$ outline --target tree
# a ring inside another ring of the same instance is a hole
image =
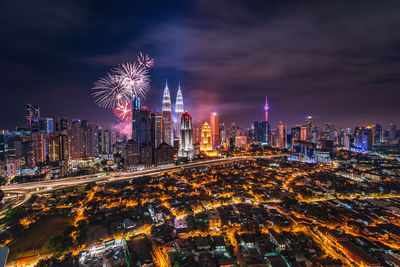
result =
[[[44,247],[45,250],[53,252],[62,252],[66,250],[72,245],[72,241],[70,238],[59,235],[52,237],[45,242]]]

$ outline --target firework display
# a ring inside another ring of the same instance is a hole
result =
[[[119,75],[121,84],[125,89],[132,97],[135,96],[141,99],[145,98],[146,95],[149,89],[150,83],[150,78],[148,74],[148,69],[142,65],[141,65],[136,62],[134,63],[125,63],[121,65],[115,69],[116,73]]]
[[[117,118],[123,121],[130,121],[131,119],[131,102],[129,101],[121,101],[123,102],[119,102],[115,108],[113,110],[114,113]]]
[[[116,106],[120,101],[127,101],[131,99],[130,92],[126,90],[121,81],[121,77],[115,73],[111,72],[106,75],[106,76],[101,78],[97,81],[94,84],[93,90],[96,90],[93,94],[95,99],[95,103],[99,106],[105,108],[112,108]]]
[[[124,63],[113,69],[103,77],[94,82],[93,91],[94,102],[100,107],[105,108],[111,108],[119,123],[116,127],[120,132],[126,135],[130,134],[132,113],[131,108],[131,101],[136,97],[143,99],[149,91],[150,83],[149,69],[154,66],[154,60],[147,55],[145,55],[140,52],[137,57],[137,61]]]
[[[145,67],[146,68],[150,68],[154,66],[154,60],[149,57],[148,55],[144,55],[140,52],[139,56],[138,56],[137,60],[139,64],[140,65]]]
[[[149,69],[154,66],[154,60],[147,55],[144,55],[140,52],[136,62],[130,62],[122,64],[117,67],[112,69],[106,76],[101,78],[94,83],[93,90],[93,96],[97,105],[104,108],[116,108],[120,103],[132,100],[135,96],[141,99],[144,99],[149,89],[150,83]]]

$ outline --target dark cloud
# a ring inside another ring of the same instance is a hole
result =
[[[174,95],[178,80],[182,81],[185,103],[197,121],[207,119],[208,112],[216,110],[226,122],[235,120],[247,124],[262,118],[265,95],[269,97],[273,122],[286,121],[291,125],[301,122],[307,114],[315,115],[322,124],[328,121],[345,126],[379,122],[384,123],[394,122],[399,123],[398,91],[399,79],[400,38],[397,33],[400,23],[398,13],[400,2],[394,1],[199,1],[189,3],[147,3],[138,6],[128,1],[112,7],[101,1],[87,4],[71,1],[67,4],[56,1],[32,5],[33,15],[21,1],[13,1],[10,8],[26,18],[21,21],[12,18],[13,12],[3,19],[10,26],[6,33],[7,48],[16,56],[0,61],[2,72],[7,74],[2,80],[9,97],[12,101],[12,107],[7,103],[3,109],[13,110],[20,117],[25,102],[35,102],[48,109],[49,116],[62,114],[85,117],[100,123],[99,114],[107,114],[105,123],[112,122],[112,115],[94,106],[90,97],[90,86],[97,77],[102,75],[112,66],[133,59],[139,50],[149,52],[156,60],[156,66],[152,73],[152,88],[146,103],[154,109],[160,109],[162,89],[166,75],[170,80],[170,87]],[[16,115],[3,124],[9,128],[18,119]],[[21,31],[26,34],[12,35],[14,30]],[[21,82],[22,88],[13,83],[17,80]],[[25,46],[18,43],[25,40]],[[18,57],[20,52],[26,57]]]

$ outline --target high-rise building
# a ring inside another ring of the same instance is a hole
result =
[[[67,161],[68,159],[68,139],[66,135],[64,134],[59,134],[53,133],[48,136],[49,152],[49,160],[50,162],[63,161]]]
[[[218,113],[214,112],[211,112],[210,115],[210,123],[212,140],[212,144],[214,149],[219,147],[220,143],[220,139],[219,122],[219,117]]]
[[[60,117],[56,123],[55,131],[60,132],[58,133],[66,134],[68,130],[69,126],[69,122],[67,117]]]
[[[257,122],[258,121],[254,122],[254,140],[256,143],[260,143],[263,145],[269,145],[269,134],[270,130],[269,127],[269,123],[266,121],[261,121]]]
[[[194,124],[196,125],[193,125],[193,141],[194,145],[199,145],[201,142],[201,136],[202,130],[202,126],[198,124]]]
[[[249,145],[248,142],[248,137],[246,136],[236,136],[235,141],[235,147],[241,149],[246,150],[250,147],[247,146]]]
[[[84,157],[95,158],[99,157],[98,144],[98,130],[99,132],[98,126],[93,124],[90,124],[85,127],[84,128],[84,149],[85,147],[84,153]]]
[[[287,146],[287,127],[285,123],[279,122],[278,127],[278,147],[282,149],[285,149]]]
[[[308,134],[309,129],[306,125],[302,125],[304,126],[301,126],[300,135],[300,140],[303,141],[307,141],[309,133]]]
[[[218,154],[219,153],[215,150],[213,150],[212,143],[211,128],[210,126],[206,121],[203,125],[201,132],[201,138],[200,147],[200,151],[204,154],[208,156],[217,156]]]
[[[46,161],[46,135],[45,133],[37,132],[33,132],[31,135],[31,139],[33,143],[35,163],[42,163]]]
[[[163,139],[162,138],[163,120],[161,111],[156,113],[152,113],[151,116],[151,142],[152,146],[154,149],[159,147],[159,146],[162,142]]]
[[[134,139],[137,145],[138,143],[137,141],[138,137],[138,121],[139,113],[141,109],[141,103],[140,99],[135,96],[132,100],[131,103],[131,108],[132,132],[131,138],[133,141]]]
[[[127,144],[124,149],[123,154],[124,160],[125,160],[124,164],[126,167],[130,167],[135,166],[140,162],[140,151],[138,146],[135,141],[131,139],[132,140],[128,140]]]
[[[40,132],[44,133],[49,134],[53,132],[53,126],[54,126],[53,122],[53,118],[39,118],[38,123],[39,132]]]
[[[176,136],[179,140],[180,134],[180,120],[181,116],[184,112],[183,96],[182,93],[180,85],[179,84],[176,98],[175,109],[175,121],[176,119],[175,126],[175,130]]]
[[[306,124],[305,125],[307,128],[306,141],[311,142],[312,142],[312,116],[307,116]]]
[[[356,127],[355,130],[355,146],[363,151],[371,151],[372,149],[372,127],[368,126],[366,127]]]
[[[84,129],[81,124],[81,121],[78,119],[73,119],[71,125],[71,126],[68,131],[68,135],[69,143],[68,145],[69,149],[69,155],[70,159],[74,160],[78,159],[83,158],[85,153],[84,142]]]
[[[194,159],[195,153],[193,145],[193,133],[192,122],[192,118],[188,112],[187,111],[181,115],[181,138],[180,147],[178,152],[178,156],[182,158]]]
[[[163,142],[164,142],[172,146],[173,146],[174,142],[173,141],[174,138],[173,133],[173,122],[171,116],[171,101],[170,94],[167,83],[166,82],[165,90],[164,88],[162,107],[163,121]]]
[[[392,124],[389,125],[389,136],[391,140],[395,140],[397,136],[397,132],[396,125],[392,123]]]
[[[200,151],[211,151],[212,149],[212,143],[211,130],[210,126],[206,121],[203,125],[201,132],[201,136]]]
[[[98,136],[98,142],[99,148],[98,148],[100,156],[101,155],[108,155],[113,154],[112,147],[112,135],[111,131],[107,130],[100,130]]]
[[[135,132],[133,134],[135,142],[139,145],[139,147],[143,146],[144,145],[150,145],[151,141],[150,120],[150,110],[146,107],[142,106],[139,110],[132,114],[135,118],[135,124],[134,128]]]
[[[26,117],[28,121],[28,128],[31,132],[33,131],[37,131],[38,129],[38,121],[40,117],[40,109],[38,105],[27,104],[26,115]]]
[[[373,128],[373,145],[383,143],[383,130],[381,125],[379,124],[375,124]]]

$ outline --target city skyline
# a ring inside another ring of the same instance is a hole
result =
[[[268,95],[271,108],[271,123],[276,126],[279,121],[285,121],[289,127],[298,123],[311,114],[316,122],[331,122],[344,128],[356,125],[400,123],[397,115],[399,110],[396,100],[398,96],[398,49],[395,31],[400,21],[393,11],[400,6],[394,1],[388,1],[376,7],[372,1],[339,1],[322,5],[312,1],[305,3],[259,3],[253,7],[237,1],[231,5],[231,18],[220,17],[219,12],[225,6],[225,2],[212,5],[203,1],[190,6],[178,3],[174,5],[160,3],[160,9],[150,14],[150,4],[140,3],[140,8],[128,3],[123,12],[119,5],[109,12],[104,3],[96,1],[95,6],[76,3],[62,4],[35,5],[26,17],[21,16],[28,12],[5,1],[3,10],[7,10],[2,19],[9,27],[4,28],[2,50],[9,52],[1,59],[2,83],[7,99],[1,107],[1,112],[9,114],[0,124],[0,129],[13,129],[16,125],[24,122],[23,106],[28,102],[42,107],[43,115],[55,117],[85,118],[97,124],[112,125],[115,121],[112,115],[91,103],[91,86],[95,80],[106,72],[108,68],[134,58],[139,50],[151,54],[156,62],[156,67],[151,72],[152,79],[150,92],[144,103],[153,110],[159,109],[159,93],[166,77],[170,77],[170,87],[177,90],[179,80],[185,90],[185,103],[195,120],[206,121],[201,115],[214,111],[218,112],[223,122],[235,121],[243,125],[252,123],[247,114],[257,114],[256,120],[262,120],[262,98]],[[13,17],[21,17],[21,23],[15,23]],[[252,31],[246,31],[245,25],[252,25]],[[113,27],[121,26],[120,31],[112,32]],[[102,16],[102,21],[89,19]],[[38,21],[35,25],[28,26],[30,21]],[[14,42],[24,44],[20,46],[13,46]],[[210,45],[216,41],[221,45],[216,46]],[[83,32],[76,31],[77,27],[82,27]],[[100,37],[103,41],[92,43]],[[205,58],[200,58],[197,54],[203,54]],[[236,75],[239,71],[247,75]],[[54,20],[50,27],[49,18]],[[73,41],[79,36],[80,42]],[[210,25],[218,25],[210,30]],[[379,35],[369,34],[378,31]],[[245,48],[241,42],[247,42]],[[105,13],[112,15],[106,18]],[[238,23],[228,23],[232,20]]]
[[[3,0],[0,4],[0,82],[2,90],[0,133],[0,267],[13,266],[130,267],[134,266],[175,267],[207,266],[212,267],[252,266],[297,267],[365,266],[374,267],[400,266],[400,94],[400,39],[398,35],[400,0],[282,1],[278,0],[104,1]]]

